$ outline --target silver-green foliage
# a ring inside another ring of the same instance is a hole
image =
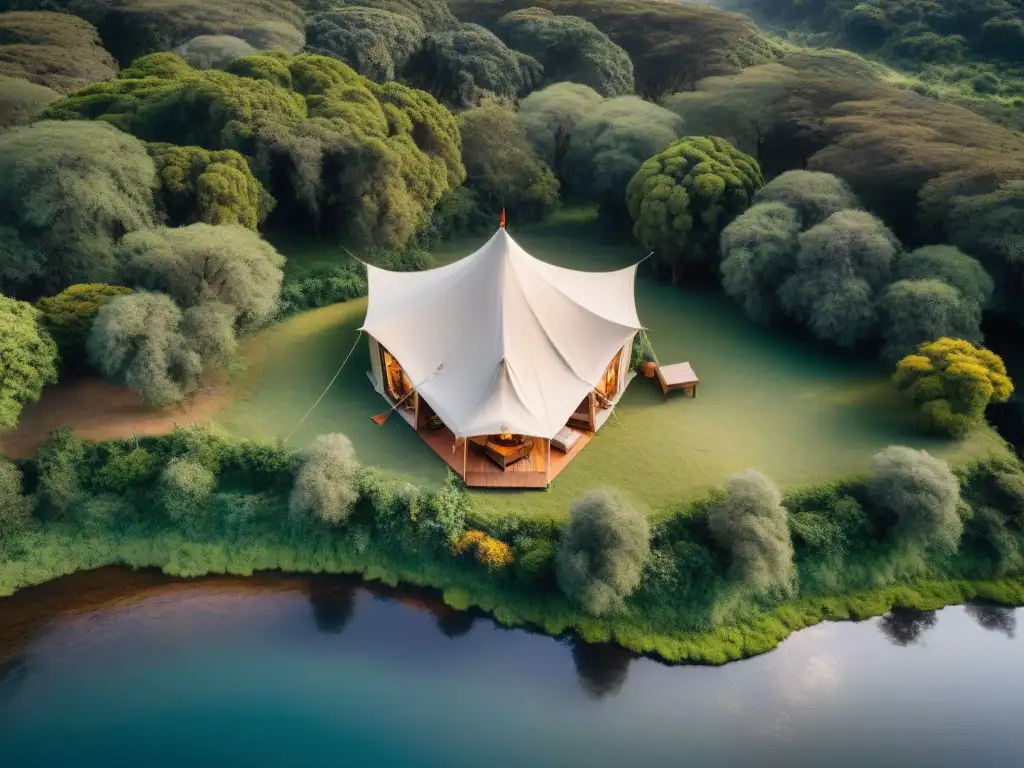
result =
[[[29,403],[38,401],[44,386],[57,381],[57,346],[43,326],[40,312],[31,305],[0,295],[0,428],[12,428],[16,425],[23,406]]]
[[[111,301],[101,308],[93,324],[87,343],[89,361],[103,374],[139,393],[146,404],[158,407],[180,401],[197,387],[200,376],[206,366],[222,362],[233,354],[235,343],[232,324],[232,310],[223,306],[200,305],[183,311],[165,294],[140,291]]]
[[[961,339],[977,344],[982,342],[981,324],[982,314],[981,305],[968,299],[956,288],[938,279],[906,279],[892,283],[881,296],[879,309],[880,317],[880,330],[883,340],[882,359],[894,364],[907,355],[914,354],[920,345],[943,337]]]
[[[49,88],[18,77],[9,77],[0,75],[0,129],[28,123],[47,106],[61,97],[59,93]]]
[[[296,476],[289,502],[290,511],[294,517],[310,514],[323,521],[333,525],[341,525],[349,518],[359,497],[356,485],[356,474],[358,466],[353,446],[345,435],[338,433],[320,435],[304,452],[302,465]]]
[[[570,598],[591,614],[600,615],[616,610],[640,583],[643,569],[650,555],[650,527],[644,515],[613,489],[596,489],[572,501],[568,527],[560,543],[556,556],[556,574],[559,587]]]
[[[518,118],[535,150],[551,168],[558,171],[568,148],[574,127],[604,101],[603,97],[589,86],[573,83],[564,82],[554,84],[532,93],[520,102]]]
[[[213,472],[201,463],[184,457],[175,457],[170,460],[161,474],[159,484],[159,500],[164,510],[170,519],[188,530],[198,520],[202,519],[209,510],[213,493],[217,485],[217,480]]]
[[[873,456],[873,474],[868,484],[868,492],[877,506],[894,514],[897,520],[895,532],[906,545],[923,549],[932,548],[951,552],[957,549],[963,530],[963,523],[957,511],[961,501],[959,482],[946,462],[924,451],[902,446],[890,446]]]
[[[194,224],[186,227],[152,229],[132,233],[123,238],[117,249],[118,260],[122,265],[121,282],[135,287],[168,293],[183,309],[213,302],[232,307],[239,327],[252,328],[265,323],[276,314],[283,276],[282,269],[284,259],[272,246],[251,230],[238,226],[214,226],[206,224]]]
[[[362,75],[379,82],[396,79],[427,35],[423,25],[417,18],[377,8],[348,6],[313,15],[309,20],[306,29],[307,47],[315,52],[342,60]]]
[[[789,590],[794,574],[793,547],[788,524],[788,511],[782,504],[782,495],[776,484],[763,474],[755,470],[748,470],[732,476],[727,482],[724,499],[709,510],[708,522],[713,537],[720,546],[730,553],[732,571],[737,579],[758,590]]]
[[[154,164],[141,141],[103,122],[42,121],[0,133],[0,289],[10,294],[39,287],[51,295],[74,283],[109,282],[116,270],[114,243],[123,233],[155,225],[154,190],[157,184]]]
[[[793,170],[780,174],[755,193],[754,203],[773,202],[783,203],[796,211],[803,229],[807,229],[820,223],[833,214],[841,210],[862,208],[862,204],[844,180],[832,174],[817,171]]]
[[[174,49],[173,52],[182,58],[192,67],[196,69],[221,69],[235,59],[255,53],[257,49],[243,39],[230,35],[217,35],[205,34],[196,36]]]
[[[895,263],[894,277],[901,280],[920,280],[932,278],[937,279],[955,288],[963,295],[964,299],[975,304],[981,309],[988,308],[992,299],[995,286],[992,278],[979,261],[953,246],[945,245],[932,245],[921,247],[900,256]]]

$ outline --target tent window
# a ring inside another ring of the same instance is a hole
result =
[[[621,362],[622,349],[620,349],[605,370],[595,389],[607,398],[612,398],[616,393],[618,389],[620,364]]]
[[[392,401],[397,402],[405,398],[413,389],[412,383],[396,359],[380,344],[381,357],[385,391]],[[412,398],[406,398],[405,403],[412,404]]]

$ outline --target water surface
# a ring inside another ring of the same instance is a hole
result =
[[[500,628],[484,617],[453,612],[427,593],[369,589],[347,579],[273,576],[174,583],[156,574],[107,569],[62,580],[0,601],[0,751],[3,766],[235,765],[596,766],[765,765],[983,765],[1024,763],[1019,733],[1024,672],[1024,644],[1016,634],[1020,611],[988,606],[959,607],[923,614],[904,612],[861,623],[824,624],[796,634],[771,654],[718,668],[671,667],[615,649]]]

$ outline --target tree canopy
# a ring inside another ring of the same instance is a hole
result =
[[[44,386],[57,382],[57,347],[42,325],[38,311],[29,304],[0,295],[0,400],[0,428],[9,429],[16,426],[23,406],[29,403],[38,401]]]
[[[532,57],[509,48],[493,33],[481,26],[469,23],[457,25],[430,33],[425,39],[421,48],[411,60],[407,69],[407,79],[414,86],[427,91],[441,101],[457,109],[477,105],[489,94],[508,101],[526,95],[542,82],[543,69],[540,63]]]
[[[920,344],[942,337],[962,339],[976,344],[981,342],[981,305],[965,297],[959,289],[938,279],[905,279],[892,283],[881,296],[879,309],[881,334],[883,339],[882,358],[893,363],[916,351]]]
[[[174,49],[173,53],[179,56],[195,69],[222,69],[228,64],[235,59],[255,53],[256,49],[245,40],[231,35],[207,35],[197,36],[183,43]]]
[[[602,96],[588,86],[572,83],[558,83],[532,93],[520,102],[518,119],[535,151],[556,174],[561,182],[565,183],[563,164],[575,126],[603,101]]]
[[[434,30],[450,26],[456,22],[445,0],[344,0],[344,5],[380,9],[409,17],[418,20],[426,30]],[[337,7],[340,3],[328,0],[328,3]]]
[[[59,93],[47,87],[35,84],[19,77],[0,76],[0,130],[6,128],[31,122],[51,103],[62,97]]]
[[[83,368],[86,358],[86,339],[99,309],[114,298],[132,293],[128,287],[98,283],[100,284],[78,284],[70,286],[54,296],[39,299],[35,305],[40,312],[41,321],[57,345],[60,355],[60,362],[64,368],[74,370]]]
[[[590,22],[577,16],[558,16],[549,10],[534,7],[512,12],[500,18],[493,29],[510,47],[534,57],[543,67],[545,83],[570,82],[587,85],[605,97],[611,97],[630,94],[634,91],[633,65],[627,53]]]
[[[51,107],[51,113],[60,117],[103,118],[146,141],[198,146],[211,151],[233,149],[247,157],[260,181],[278,202],[278,212],[284,224],[350,237],[364,244],[403,246],[446,190],[464,179],[458,129],[453,115],[427,94],[395,82],[377,84],[362,77],[340,61],[318,55],[263,55],[238,58],[228,65],[229,72],[193,70],[173,54],[155,54],[138,60],[116,80],[92,86]]]
[[[755,193],[754,199],[755,203],[776,202],[782,203],[794,210],[803,229],[807,229],[820,223],[836,212],[847,209],[858,209],[862,207],[859,200],[844,180],[829,173],[801,170],[792,170],[777,176]]]
[[[941,338],[921,346],[916,354],[909,355],[900,361],[893,376],[893,382],[897,389],[905,393],[920,410],[927,427],[961,438],[983,421],[985,410],[990,402],[1006,402],[1015,390],[1002,358],[989,350],[977,347],[962,339]]]
[[[463,145],[463,160],[467,173],[466,186],[473,191],[476,202],[482,211],[494,213],[504,208],[517,220],[524,221],[542,219],[552,210],[558,199],[558,183],[551,171],[534,152],[513,112],[497,104],[488,104],[463,112],[458,116]]]
[[[273,207],[274,201],[252,173],[244,157],[234,150],[209,151],[199,147],[183,147],[166,144],[150,144],[147,148],[154,160],[160,187],[158,195],[162,209],[171,225],[178,226],[192,223],[235,224],[254,230],[264,221]]]
[[[85,20],[63,13],[25,11],[21,12],[0,13],[0,76],[19,77],[61,93],[67,93],[93,82],[109,79],[118,71],[112,56],[102,47],[95,28]]]
[[[359,497],[355,486],[358,467],[355,451],[349,439],[343,433],[321,434],[303,451],[302,464],[295,478],[289,501],[290,510],[293,515],[312,514],[318,519],[333,525],[341,525],[349,518]]]
[[[644,163],[629,183],[626,193],[628,209],[634,223],[634,235],[647,248],[653,250],[658,258],[671,267],[675,276],[683,268],[708,269],[717,265],[718,238],[723,228],[733,219],[749,207],[755,193],[764,183],[757,161],[736,149],[719,137],[687,137],[676,142]]]
[[[104,123],[44,121],[0,132],[0,287],[5,293],[32,297],[54,293],[74,283],[108,281],[115,274],[114,242],[124,233],[155,224],[153,193],[156,182],[155,167],[142,142]]]
[[[216,302],[232,309],[232,318],[240,327],[251,328],[266,323],[276,314],[283,275],[281,268],[285,260],[271,245],[249,230],[236,226],[213,226],[205,224],[194,224],[186,227],[142,230],[125,235],[117,249],[118,260],[122,265],[122,281],[133,287],[166,293],[185,309]]]
[[[589,492],[573,501],[570,511],[569,524],[560,542],[556,558],[556,571],[558,583],[563,592],[590,613],[599,615],[618,609],[624,598],[629,596],[640,583],[642,572],[650,553],[650,528],[646,517],[613,489],[597,489]]]
[[[968,300],[977,305],[981,309],[985,309],[991,301],[995,287],[994,282],[980,262],[955,247],[947,245],[932,245],[918,248],[908,253],[901,254],[895,263],[894,277],[903,280],[920,280],[935,278],[955,288]]]
[[[395,79],[404,69],[409,60],[419,48],[426,34],[423,24],[418,18],[376,8],[351,6],[317,14],[309,19],[306,29],[307,47],[312,51],[340,59],[364,76],[379,82]]]

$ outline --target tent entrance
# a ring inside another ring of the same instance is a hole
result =
[[[383,388],[386,395],[393,403],[402,403],[401,407],[408,411],[415,410],[414,398],[410,396],[413,390],[412,382],[396,358],[382,345],[378,345],[381,358],[381,368],[383,375]]]

